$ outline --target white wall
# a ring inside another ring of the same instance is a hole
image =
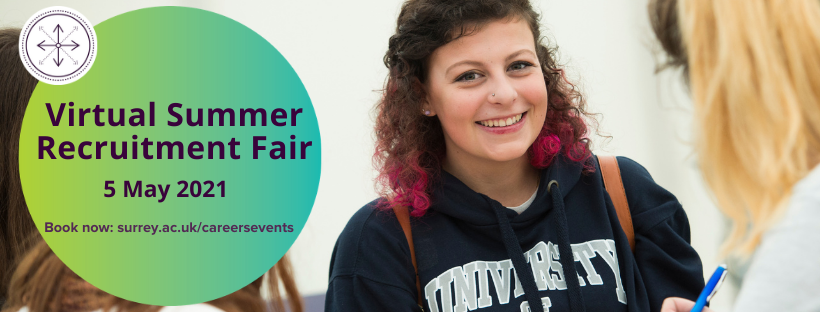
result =
[[[375,197],[372,180],[375,175],[370,160],[372,153],[372,108],[386,75],[382,60],[401,2],[397,0],[325,1],[142,1],[138,2],[75,0],[39,0],[17,1],[4,0],[0,5],[0,26],[20,26],[39,9],[56,5],[68,6],[81,12],[95,24],[130,10],[159,5],[179,5],[203,8],[228,16],[248,26],[269,40],[291,63],[307,88],[318,116],[323,144],[323,170],[316,202],[307,224],[291,251],[300,287],[305,295],[323,293],[326,287],[330,255],[336,239],[350,216],[360,207]],[[687,140],[691,137],[689,100],[677,74],[670,72],[654,75],[654,57],[650,51],[654,42],[646,16],[645,1],[613,0],[579,1],[533,0],[543,14],[542,22],[550,39],[559,45],[562,58],[571,76],[585,92],[591,111],[602,113],[601,131],[613,137],[607,144],[596,138],[596,151],[628,156],[644,165],[653,175],[657,182],[679,197],[690,218],[693,244],[703,258],[705,274],[710,274],[717,264],[717,250],[723,231],[723,223],[705,191]],[[731,306],[732,290],[723,289],[712,306],[726,312]]]

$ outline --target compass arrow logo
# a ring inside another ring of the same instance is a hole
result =
[[[40,80],[53,84],[67,84],[82,77],[91,65],[96,55],[96,37],[93,27],[86,18],[74,10],[64,7],[50,7],[40,11],[30,18],[23,28],[20,39],[21,60],[27,66],[27,70]]]
[[[53,40],[50,36],[47,37],[55,43],[49,44],[44,44],[46,40],[44,40],[36,46],[45,51],[47,50],[43,47],[54,47],[54,50],[47,55],[51,55],[56,49],[57,54],[56,58],[51,58],[58,67],[63,63],[64,58],[61,58],[60,53],[61,49],[66,54],[68,53],[62,47],[74,47],[69,51],[73,51],[80,46],[78,43],[73,40],[70,41],[74,44],[63,44],[64,41],[68,39],[69,36],[75,32],[77,28],[76,25],[70,34],[61,40],[60,38],[60,34],[65,32],[62,28],[60,24],[57,24],[52,33],[56,32],[57,36],[57,40]],[[45,32],[41,26],[40,30]],[[39,63],[42,64],[45,59]]]

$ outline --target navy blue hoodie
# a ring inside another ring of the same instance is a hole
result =
[[[690,231],[686,214],[675,197],[656,183],[642,166],[625,157],[617,157],[634,225],[636,250],[633,255],[594,159],[596,173],[583,173],[582,164],[558,156],[550,167],[543,170],[534,203],[520,215],[486,196],[475,192],[449,173],[443,172],[432,195],[433,203],[423,218],[411,218],[424,310],[429,312],[490,311],[659,311],[664,298],[674,296],[695,300],[704,285],[702,266],[699,256],[690,244]],[[333,251],[325,311],[419,311],[414,271],[406,238],[393,212],[375,209],[378,199],[362,208],[353,216],[341,234]]]

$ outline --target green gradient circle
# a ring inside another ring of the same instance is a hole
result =
[[[227,17],[198,9],[175,7],[157,7],[128,12],[96,25],[99,51],[95,64],[82,80],[61,86],[39,83],[29,103],[20,140],[21,177],[26,200],[36,225],[56,254],[74,271],[94,285],[114,295],[137,302],[160,305],[182,305],[212,300],[240,289],[263,274],[280,259],[301,232],[315,200],[319,181],[321,153],[318,123],[309,96],[294,70],[270,43],[250,29]],[[177,226],[200,225],[291,225],[292,233],[273,226],[274,232],[202,232],[162,232],[162,225]],[[171,160],[163,149],[163,159],[156,159],[156,144],[147,149],[154,159],[145,159],[142,144],[137,159],[132,159],[132,143],[144,141],[180,141],[186,150],[181,160],[176,149]],[[182,187],[177,181],[224,181],[225,198],[217,185],[211,192],[216,197],[204,198],[205,184],[197,197],[176,197]],[[149,190],[147,184],[170,185],[166,199],[160,203],[158,197],[125,197],[124,181],[142,181],[142,192]],[[177,120],[167,111],[172,103],[183,104],[177,111],[185,120],[188,107],[197,120],[197,109],[202,107],[205,126],[168,126],[168,122]],[[131,110],[139,108],[145,111],[145,126],[109,126],[109,108],[113,108],[118,121],[120,108],[124,108],[126,121],[136,113]],[[236,125],[208,126],[209,109],[234,109]],[[265,127],[258,116],[256,126],[250,126],[250,116],[246,115],[245,126],[240,126],[240,109],[266,109]],[[158,233],[118,232],[118,225],[159,225]],[[96,126],[94,111],[85,115],[83,126],[79,126],[80,110],[98,106],[106,110],[100,115],[106,126]],[[40,137],[54,138],[53,159],[47,153],[39,160]],[[78,232],[46,232],[45,223],[77,225]],[[127,141],[128,159],[112,159],[110,147],[112,141],[120,148]],[[226,149],[223,160],[215,147],[214,159],[208,159],[208,141],[222,141]],[[74,143],[73,159],[62,159],[58,151],[63,141]],[[204,143],[203,159],[192,159],[188,152],[193,141]],[[274,141],[281,141],[286,149],[285,159],[270,159]],[[51,103],[56,118],[61,103],[66,103],[59,125],[54,127],[45,103]],[[83,232],[83,225],[113,225],[112,232]],[[276,120],[284,125],[272,124],[271,113],[281,107],[289,117]],[[76,149],[85,140],[93,143],[84,150],[92,159],[81,159]],[[240,142],[234,152],[241,158],[232,160],[228,144],[232,138]],[[114,181],[115,196],[106,198],[105,181]],[[149,102],[155,102],[154,126],[149,126]],[[257,144],[263,148],[254,160],[254,137],[266,136]],[[108,141],[97,160],[96,141]],[[295,159],[291,159],[291,141],[296,143]],[[311,142],[302,155],[301,142]],[[293,120],[292,109],[303,109]],[[74,126],[68,123],[73,114]]]

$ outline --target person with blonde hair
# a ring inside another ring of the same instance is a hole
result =
[[[652,0],[649,11],[655,33],[669,57],[670,64],[682,66],[691,89],[696,125],[696,149],[701,170],[720,208],[733,222],[732,230],[724,245],[724,253],[751,258],[751,264],[735,304],[735,311],[820,311],[820,261],[820,165],[820,75],[820,2],[813,0],[773,1]],[[671,298],[665,301],[662,311],[687,311],[694,304],[686,299]]]

